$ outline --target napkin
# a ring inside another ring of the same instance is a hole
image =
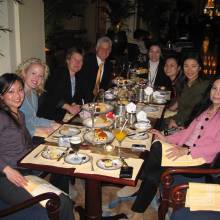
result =
[[[132,102],[126,105],[126,111],[129,113],[135,113],[136,111],[136,105]]]
[[[26,191],[28,191],[32,196],[36,196],[44,193],[51,192],[56,193],[54,194],[60,195],[62,193],[66,194],[63,191],[54,186],[50,183],[43,179],[37,176],[30,175],[25,177],[28,181],[28,182],[27,186],[24,187]],[[44,200],[39,203],[44,207],[46,207],[46,204],[48,200]]]
[[[162,157],[161,166],[165,167],[168,166],[176,167],[180,166],[184,167],[191,166],[197,166],[201,165],[205,163],[205,160],[202,158],[198,158],[194,159],[190,156],[192,155],[184,155],[180,157],[175,160],[170,159],[167,157],[167,153],[166,151],[170,148],[175,147],[170,144],[162,141],[160,139],[160,141],[162,145]]]
[[[137,121],[144,121],[149,122],[149,119],[147,117],[147,113],[143,111],[141,111],[137,113],[136,118],[137,116]]]
[[[151,95],[153,92],[153,88],[149,86],[147,87],[146,87],[144,91],[146,95]]]
[[[191,212],[192,211],[203,210],[205,211],[208,210],[216,211],[220,211],[220,188],[219,184],[196,183],[189,183],[189,187],[187,191],[185,207],[189,207]]]

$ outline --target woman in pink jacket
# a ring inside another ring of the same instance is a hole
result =
[[[201,166],[207,167],[213,161],[218,152],[220,152],[220,79],[216,79],[213,84],[207,99],[205,100],[203,105],[200,105],[200,110],[194,116],[195,118],[186,129],[180,131],[172,135],[168,136],[163,136],[160,132],[156,130],[151,130],[158,140],[166,141],[174,146],[167,151],[167,157],[174,160],[184,155],[190,155],[194,158],[202,157],[207,163]],[[133,212],[134,210],[133,216],[129,219],[134,220],[142,220],[144,212],[154,197],[157,191],[158,186],[160,182],[160,177],[165,168],[161,166],[162,148],[161,143],[157,140],[152,146],[149,154],[146,161],[144,163],[142,177],[143,180],[139,189],[137,193],[137,197],[132,207]]]

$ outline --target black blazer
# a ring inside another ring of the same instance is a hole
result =
[[[160,59],[157,71],[157,74],[155,79],[154,86],[158,87],[165,86],[167,90],[170,90],[171,92],[172,88],[172,83],[168,76],[165,75],[164,70],[164,62],[161,60]],[[147,61],[148,68],[149,70],[149,61]]]
[[[75,92],[74,97],[72,97],[71,84],[70,74],[68,68],[66,67],[62,67],[53,71],[46,82],[45,88],[45,92],[43,93],[39,99],[38,116],[59,121],[61,121],[65,115],[66,111],[66,110],[62,109],[63,104],[66,103],[70,104],[79,100],[77,91],[78,91],[79,82],[78,81],[78,74],[80,73],[76,73],[75,78],[76,76]]]
[[[83,98],[86,103],[92,101],[93,99],[93,90],[95,86],[98,69],[98,65],[97,61],[96,54],[92,53],[85,55],[83,66],[81,70],[78,75],[79,77],[80,84],[78,88],[79,89],[78,94],[78,98],[82,99]],[[111,62],[107,59],[104,64],[104,70],[102,78],[100,85],[100,89],[102,89],[106,90],[110,87],[112,79],[112,71],[113,71]]]

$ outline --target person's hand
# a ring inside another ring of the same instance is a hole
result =
[[[169,123],[168,128],[178,128],[178,126],[175,120],[173,119],[171,119]]]
[[[80,105],[72,104],[73,105],[65,104],[64,107],[64,109],[68,111],[68,112],[74,116],[80,112]]]
[[[6,176],[9,181],[13,183],[17,186],[19,187],[23,187],[27,185],[28,181],[26,180],[24,176],[21,175],[18,171],[14,169],[9,166],[6,166],[3,170],[3,174],[4,172]]]
[[[170,159],[174,161],[180,157],[184,155],[187,155],[188,151],[189,150],[185,147],[177,146],[175,146],[171,148],[166,151],[166,155],[168,159]]]
[[[58,129],[61,125],[61,124],[54,122],[51,124],[52,129],[54,130]]]
[[[156,139],[163,140],[161,141],[166,141],[166,137],[165,136],[161,134],[161,132],[155,129],[153,129],[150,131],[154,136],[155,134]]]

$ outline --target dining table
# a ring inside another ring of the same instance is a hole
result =
[[[150,150],[152,139],[152,135],[150,132],[145,140],[134,140],[128,137],[123,140],[121,147],[121,154],[125,163],[129,166],[133,167],[133,172],[131,178],[120,178],[120,167],[116,169],[103,169],[98,162],[104,158],[120,159],[118,155],[118,143],[114,138],[111,144],[114,148],[111,152],[107,152],[103,146],[104,145],[96,145],[86,142],[81,144],[79,153],[88,156],[88,161],[76,165],[68,163],[65,159],[65,157],[56,159],[49,159],[42,156],[42,152],[49,149],[63,149],[63,152],[66,152],[65,156],[72,150],[68,147],[59,146],[59,138],[55,135],[59,134],[61,129],[73,128],[80,130],[79,136],[83,139],[85,134],[89,130],[83,124],[76,122],[70,118],[65,117],[69,119],[68,124],[64,124],[59,128],[47,137],[45,139],[45,143],[39,145],[28,153],[18,161],[18,166],[25,168],[49,172],[73,177],[77,178],[81,178],[85,180],[85,219],[92,220],[98,220],[102,219],[102,183],[117,184],[127,186],[136,186],[141,169],[144,161],[140,156],[144,153],[141,151],[134,151],[131,144],[141,144],[146,146],[145,150],[146,152]],[[163,116],[165,105],[158,104],[160,105],[151,105],[157,107],[157,112],[153,112],[148,114],[153,128]]]

